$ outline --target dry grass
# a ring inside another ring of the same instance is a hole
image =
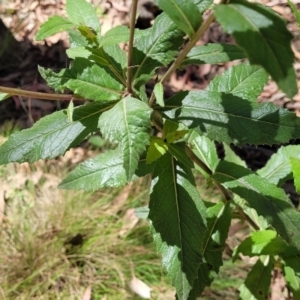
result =
[[[0,234],[0,299],[81,299],[88,287],[92,287],[92,299],[102,299],[106,294],[109,299],[140,299],[132,294],[128,286],[133,274],[153,288],[153,299],[172,299],[174,294],[173,290],[164,281],[163,273],[147,227],[140,221],[131,229],[123,224],[128,222],[125,217],[129,208],[145,203],[148,196],[144,186],[137,185],[132,187],[129,199],[120,197],[120,190],[108,190],[104,192],[91,194],[80,192],[64,191],[58,190],[56,186],[60,177],[46,172],[49,167],[45,166],[42,175],[36,180],[37,172],[41,171],[41,164],[30,167],[26,164],[1,167],[0,174],[2,183],[6,188],[5,194],[6,200],[5,215]],[[120,201],[125,201],[124,205],[120,205]]]

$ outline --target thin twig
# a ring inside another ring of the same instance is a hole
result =
[[[242,208],[238,206],[238,211],[241,217],[249,223],[252,228],[256,230],[260,230],[261,228],[244,212]]]
[[[195,164],[196,164],[204,171],[209,175],[211,175],[214,173],[209,169],[210,168],[204,164],[193,152],[190,147],[186,146],[186,151],[188,155]],[[241,207],[238,206],[238,211],[242,218],[251,226],[256,230],[260,230],[260,227],[243,211]],[[232,200],[232,196],[231,193],[218,182],[212,178],[215,185],[220,191],[224,197],[226,201],[228,201]]]
[[[215,19],[215,17],[213,13],[211,13],[205,21],[204,21],[195,34],[189,41],[184,48],[179,54],[178,56],[170,67],[161,79],[160,81],[162,84],[166,82],[170,77],[175,70],[180,67],[181,64],[189,52],[195,45],[197,42],[203,35],[206,31],[210,25]],[[155,100],[155,96],[153,92],[152,94],[149,101],[149,105],[150,107],[154,104]]]
[[[197,157],[191,149],[190,147],[186,146],[185,148],[186,152],[192,161],[197,165],[204,171],[209,175],[211,175],[213,174],[209,167]]]
[[[83,101],[86,100],[86,99],[72,95],[62,94],[53,94],[37,92],[19,89],[0,86],[0,92],[9,94],[10,95],[18,95],[18,96],[31,98],[47,100],[60,101],[71,101],[71,99],[75,100],[79,100]]]
[[[206,173],[211,176],[213,173],[211,169],[199,158],[197,157],[191,149],[190,147],[186,146],[186,152],[192,161],[197,165]],[[226,201],[230,201],[232,198],[231,194],[218,182],[212,178],[215,185],[220,191],[223,195]]]
[[[138,0],[133,0],[132,3],[131,11],[132,11],[131,15],[130,26],[130,35],[128,49],[127,72],[127,93],[132,94],[132,60],[133,50],[134,36],[136,17]]]
[[[154,126],[161,132],[163,132],[163,124],[161,118],[161,116],[159,112],[154,110],[151,115],[151,120]]]

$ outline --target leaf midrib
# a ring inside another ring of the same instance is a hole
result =
[[[92,88],[96,87],[98,89],[107,91],[118,95],[123,95],[121,94],[125,91],[120,91],[119,89],[115,90],[98,84],[86,81],[85,81],[82,79],[76,78],[74,78],[67,80],[69,81],[78,81],[84,83],[86,85],[90,85]],[[65,85],[67,86],[70,82],[67,82]],[[86,90],[86,86],[85,87]]]
[[[171,156],[171,163],[173,179],[175,196],[175,200],[177,209],[178,227],[179,234],[180,238],[181,260],[182,263],[183,261],[183,253],[181,227],[181,220],[179,210],[178,196],[177,185],[176,168],[174,158],[175,157]],[[182,281],[182,285],[183,287],[183,283]]]
[[[20,146],[20,145],[24,145],[27,144],[27,143],[39,138],[41,136],[45,137],[46,136],[50,135],[59,130],[62,130],[66,128],[75,124],[76,123],[80,122],[85,119],[97,114],[102,113],[100,112],[105,111],[110,108],[114,106],[112,105],[109,106],[102,109],[92,113],[82,118],[72,122],[69,122],[64,125],[58,129],[54,129],[45,133],[41,133],[31,138],[31,139],[29,138],[23,143],[18,144],[16,147],[12,148],[13,149]],[[6,152],[11,152],[12,150],[8,151]],[[66,119],[67,121],[67,116]]]
[[[256,73],[262,70],[262,68],[260,68],[256,69],[253,73],[249,74],[251,75],[247,74],[247,77],[236,85],[230,92],[230,93],[234,93],[232,92],[236,91],[236,89],[240,88],[240,86],[245,84],[248,80],[250,80],[251,77],[255,75],[255,73]]]
[[[221,215],[222,215],[225,209],[226,204],[224,205],[223,205],[222,209],[221,209],[216,217],[215,221],[212,226],[207,239],[206,243],[203,248],[202,255],[204,256],[209,243],[210,239],[217,224]]]
[[[83,178],[88,178],[88,177],[93,175],[98,172],[103,172],[103,170],[109,169],[113,168],[118,167],[123,164],[122,163],[122,162],[115,164],[104,167],[100,169],[94,170],[96,171],[91,171],[87,174],[83,176],[79,177],[81,178],[76,178],[72,180],[70,180],[62,184],[62,186],[78,181],[82,181]]]
[[[195,33],[195,31],[193,27],[186,16],[175,1],[173,0],[171,0],[171,1],[182,17],[190,29],[190,30],[192,34],[192,37]]]
[[[281,127],[291,128],[295,128],[295,127],[281,124],[268,122],[260,119],[248,118],[244,116],[236,115],[230,113],[226,113],[221,111],[205,109],[206,108],[201,108],[193,106],[188,106],[190,105],[183,104],[183,108],[186,109],[186,108],[200,111],[207,112],[220,115],[221,114],[225,116],[229,116],[237,118],[259,122],[263,124],[274,125],[278,125]],[[180,106],[176,105],[172,106],[172,105],[167,106],[167,105],[163,108],[170,108],[177,109],[182,107]]]
[[[154,42],[147,53],[144,53],[142,50],[138,49],[138,50],[142,51],[145,55],[144,59],[142,61],[139,65],[133,77],[132,82],[134,82],[137,77],[138,74],[139,76],[139,73],[142,67],[148,59],[153,50],[160,40],[160,39],[164,37],[164,36],[165,35],[161,34],[156,38],[155,43]],[[152,27],[152,31],[148,35],[150,36],[152,33],[153,29]],[[170,24],[167,26],[170,27]],[[166,29],[165,29],[166,31],[168,30]],[[146,35],[145,37],[147,37]]]

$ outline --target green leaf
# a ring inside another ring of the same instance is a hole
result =
[[[257,66],[253,66],[246,64],[241,64],[232,67],[221,75],[216,76],[210,83],[206,89],[206,90],[220,92],[229,93],[242,98],[253,102],[257,101],[257,97],[260,95],[263,90],[264,86],[268,80],[268,75],[263,68]]]
[[[150,144],[148,148],[146,159],[146,163],[149,164],[150,164],[158,159],[166,153],[168,149],[168,144],[164,142],[162,138],[156,137],[151,137],[150,142]]]
[[[59,16],[54,16],[49,18],[46,22],[42,24],[40,29],[39,30],[36,35],[36,41],[40,41],[59,32],[67,31],[76,28],[76,24],[75,24],[67,19]]]
[[[207,209],[207,227],[208,229],[204,237],[204,247],[202,251],[202,255],[205,259],[205,263],[201,264],[198,273],[198,278],[195,280],[193,289],[190,294],[188,299],[195,299],[201,295],[205,287],[210,285],[213,280],[218,275],[219,269],[223,264],[222,254],[225,247],[227,237],[231,221],[231,211],[229,201],[225,205],[222,201],[212,206]]]
[[[299,253],[295,253],[297,254],[286,256],[284,256],[283,259],[284,265],[289,267],[292,268],[297,276],[300,277],[300,257]]]
[[[156,98],[156,100],[157,104],[158,104],[163,107],[164,107],[164,89],[162,83],[159,82],[155,84],[154,89],[153,91]]]
[[[73,122],[73,118],[74,106],[73,100],[71,100],[67,109],[67,114],[69,122]]]
[[[256,209],[257,213],[265,218],[281,236],[286,241],[295,245],[299,251],[300,247],[300,225],[299,221],[300,213],[295,210],[285,192],[267,180],[257,175],[249,170],[235,164],[224,161],[220,161],[220,162],[213,177],[225,187],[234,193],[243,198],[247,201],[250,207]]]
[[[102,188],[109,187],[116,187],[121,186],[126,184],[127,180],[126,176],[126,172],[123,166],[123,155],[120,149],[115,149],[99,155],[94,158],[89,159],[82,163],[71,172],[67,176],[60,184],[59,187],[63,189],[71,189],[91,191],[95,191]]]
[[[95,62],[100,65],[101,65],[110,70],[117,79],[124,85],[126,85],[126,82],[124,72],[125,66],[126,68],[127,58],[125,52],[121,50],[118,45],[110,45],[95,49],[90,47],[84,46],[75,47],[71,48],[66,51],[69,58],[73,59],[80,58],[89,59],[87,60]]]
[[[200,198],[190,169],[177,162],[168,152],[156,162],[153,177],[149,207],[150,210],[149,217],[154,238],[158,250],[162,255],[162,262],[171,280],[172,285],[176,287],[177,295],[179,300],[187,299],[191,289],[197,276],[198,270],[202,262],[201,255],[203,247],[203,237],[206,231],[205,212],[206,208]]]
[[[242,59],[246,57],[245,52],[235,45],[231,44],[209,44],[211,43],[201,46],[195,46],[188,54],[182,64],[182,67],[193,64],[216,64],[234,60],[238,59]]]
[[[288,142],[290,139],[300,137],[300,119],[294,114],[285,109],[278,107],[271,103],[253,103],[230,94],[207,91],[192,91],[188,92],[181,92],[166,101],[164,108],[158,108],[168,117],[184,125],[189,128],[195,128],[212,140],[228,143],[233,143],[240,146],[246,143],[258,145],[259,144],[271,144]]]
[[[99,127],[104,137],[113,142],[120,143],[124,158],[124,162],[123,166],[126,171],[127,180],[131,180],[138,165],[139,156],[144,152],[149,142],[150,137],[148,132],[151,125],[150,117],[152,110],[148,105],[135,98],[128,96],[120,101],[111,109],[102,114],[99,120]]]
[[[293,2],[289,0],[288,0],[288,4],[289,4],[295,16],[297,21],[298,27],[300,27],[300,14],[297,8]]]
[[[76,24],[85,26],[90,27],[96,31],[98,33],[100,30],[100,25],[96,12],[94,8],[91,4],[84,0],[67,0],[66,4],[66,8],[69,20],[74,23]]]
[[[187,154],[185,150],[186,143],[184,142],[177,142],[179,143],[175,143],[169,144],[168,149],[169,152],[181,163],[185,166],[191,168],[195,167],[194,166],[193,163]]]
[[[90,27],[82,25],[80,25],[79,27],[78,25],[78,30],[83,37],[85,38],[88,43],[89,44],[94,46],[98,46],[97,32],[93,29]]]
[[[197,5],[198,9],[200,12],[201,13],[205,12],[213,3],[213,0],[193,0],[193,2]]]
[[[113,105],[112,103],[107,102],[103,103],[94,103],[75,108],[73,112],[73,122],[69,122],[66,111],[59,111],[45,117],[34,124],[33,127],[21,131],[11,135],[8,140],[0,148],[0,164],[5,164],[11,162],[34,162],[40,159],[53,158],[63,154],[71,147],[80,143],[89,133],[97,130],[98,120],[101,113]]]
[[[163,131],[163,137],[165,138],[172,133],[176,132],[179,127],[179,124],[175,122],[168,119],[166,119],[164,124]]]
[[[240,294],[240,298],[243,300],[264,300],[269,298],[269,285],[270,287],[273,265],[273,260],[268,256],[260,257],[259,259],[252,268],[253,269],[249,272],[244,284],[239,288]]]
[[[233,199],[234,203],[242,209],[245,214],[249,216],[252,221],[257,225],[260,230],[262,230],[270,228],[270,226],[267,221],[264,217],[260,215],[261,216],[258,215],[256,210],[250,207],[249,206],[245,199],[242,198],[235,194],[233,197]]]
[[[75,59],[71,68],[62,70],[58,73],[39,67],[39,71],[42,77],[47,81],[48,85],[58,91],[63,91],[67,88],[86,99],[98,101],[103,100],[116,100],[120,99],[125,88],[124,86],[108,67],[98,65],[82,58]]]
[[[169,1],[161,0],[157,0],[156,2],[158,5],[182,31],[189,35],[189,37],[193,37],[195,33],[199,27],[202,21],[200,13],[196,4],[191,0],[167,0]]]
[[[292,170],[294,179],[294,183],[296,188],[297,193],[300,194],[300,160],[299,158],[291,157],[290,160]],[[298,154],[300,154],[299,151]]]
[[[166,138],[167,142],[170,144],[174,143],[174,142],[179,140],[183,138],[188,132],[188,130],[180,130],[178,131],[172,132],[167,135]]]
[[[233,260],[237,260],[238,254],[242,253],[242,254],[247,256],[272,255],[278,255],[282,252],[287,248],[287,244],[283,240],[281,237],[277,236],[276,231],[272,230],[261,230],[263,231],[252,232],[250,237],[246,238],[235,250],[233,256]]]
[[[1,93],[0,91],[0,101],[2,101],[8,99],[10,96],[11,98],[11,95],[6,93]]]
[[[80,47],[75,47],[67,49],[66,53],[70,59],[83,58],[93,61],[101,65],[108,66],[109,64],[108,62],[103,55],[98,49],[94,49],[90,47],[78,46]]]
[[[106,32],[99,45],[100,47],[108,45],[112,45],[120,43],[124,43],[129,41],[129,35],[130,31],[128,27],[124,26],[117,26]]]
[[[163,13],[157,17],[153,26],[149,29],[145,30],[148,34],[143,35],[135,39],[133,54],[133,80],[137,89],[152,77],[156,68],[159,67],[168,65],[175,57],[179,51],[179,48],[184,41],[184,33],[182,33],[166,14]]]
[[[290,44],[293,37],[286,27],[285,21],[279,17],[277,13],[266,7],[256,3],[250,3],[244,0],[233,0],[226,4],[215,5],[214,10],[217,21],[221,24],[225,32],[233,35],[238,45],[244,50],[252,64],[257,64],[263,66],[266,71],[270,74],[274,81],[278,84],[279,88],[291,98],[298,92],[295,72],[293,67],[294,55]]]
[[[83,46],[87,46],[89,45],[88,42],[84,36],[82,36],[80,32],[76,30],[69,30],[68,33],[69,34],[70,46],[71,48]]]
[[[300,145],[290,145],[288,146],[282,146],[278,151],[278,152],[273,154],[264,167],[257,171],[260,176],[266,178],[270,182],[277,185],[280,183],[292,178],[292,171],[290,163],[290,158],[295,157],[300,159]]]
[[[293,294],[293,299],[296,300],[300,300],[300,277],[296,275],[294,271],[291,267],[287,266],[284,266],[283,270],[284,272],[284,277],[286,281],[287,285],[289,289]]]
[[[179,139],[183,138],[186,133],[188,133],[188,130],[176,130],[179,128],[179,124],[170,120],[167,119],[165,122],[163,130],[163,136],[164,140],[166,140],[168,144],[174,143],[174,142],[179,140]]]
[[[134,212],[136,216],[140,219],[146,220],[147,219],[149,214],[149,210],[148,206],[142,206],[144,207],[139,207],[134,209]]]
[[[231,162],[233,163],[241,166],[247,168],[246,162],[239,157],[230,147],[230,146],[225,143],[223,143],[223,146],[225,151],[225,155],[224,159],[229,162]]]
[[[188,144],[190,144],[192,150],[197,157],[207,166],[213,171],[214,171],[217,166],[219,162],[218,153],[217,155],[216,147],[213,141],[212,141],[208,138],[204,136],[198,135],[200,134],[193,130],[190,134],[188,138]]]

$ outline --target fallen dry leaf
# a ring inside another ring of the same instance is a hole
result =
[[[91,299],[92,291],[92,287],[90,286],[88,286],[83,296],[82,300],[89,300]]]
[[[134,226],[138,223],[139,219],[136,215],[133,208],[129,209],[128,209],[125,214],[123,220],[123,225],[119,233],[119,236],[122,237],[126,236],[126,235],[130,230],[134,228]]]
[[[130,287],[131,291],[138,295],[144,299],[150,299],[151,295],[151,290],[152,290],[149,286],[139,279],[135,277],[133,277],[130,283]]]

